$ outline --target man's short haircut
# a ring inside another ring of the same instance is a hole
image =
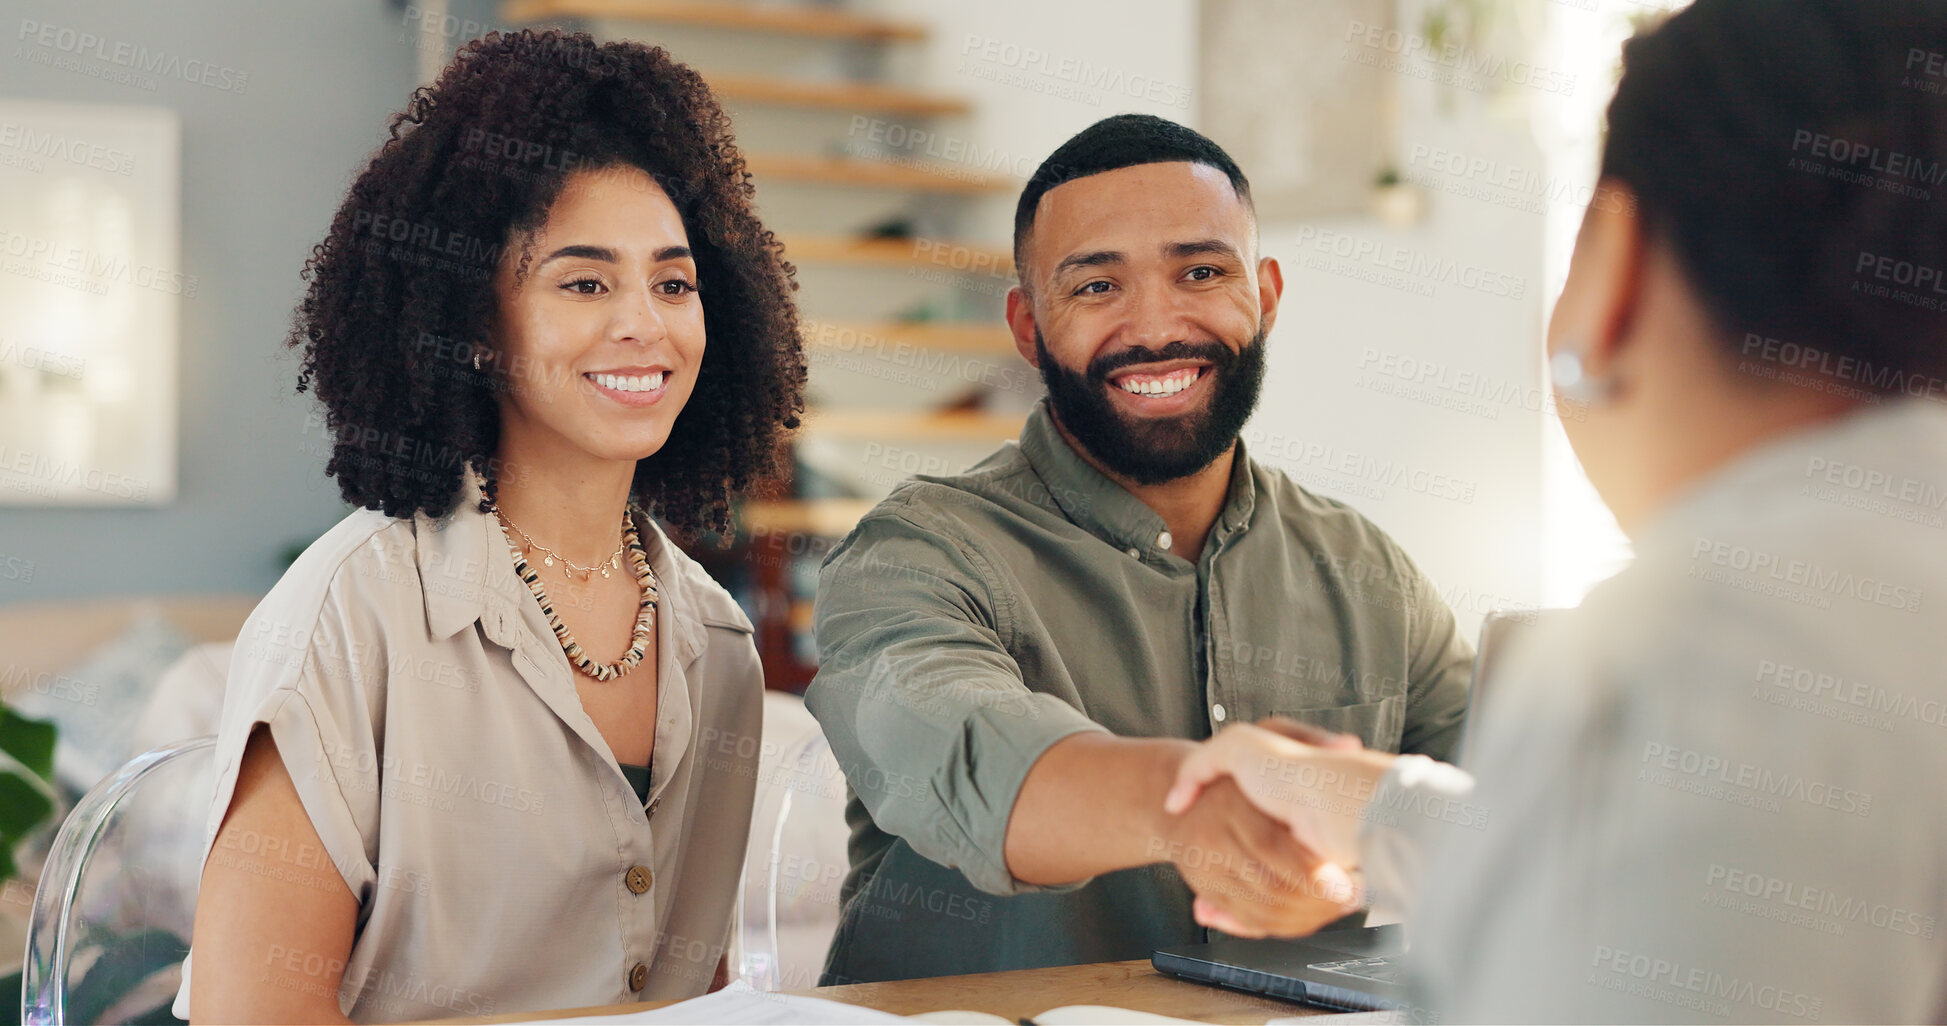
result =
[[[1254,209],[1247,179],[1232,158],[1217,144],[1189,127],[1147,114],[1121,114],[1102,119],[1070,138],[1045,159],[1030,178],[1019,199],[1014,219],[1013,246],[1017,273],[1024,273],[1026,245],[1041,197],[1051,189],[1068,181],[1123,168],[1154,163],[1183,162],[1205,165],[1223,173],[1247,209]]]

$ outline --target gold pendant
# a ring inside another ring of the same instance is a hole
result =
[[[605,566],[601,569],[602,576],[607,580],[610,576],[610,572],[609,568]]]

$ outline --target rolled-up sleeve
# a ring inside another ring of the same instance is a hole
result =
[[[229,808],[247,742],[256,725],[264,724],[329,861],[354,896],[364,903],[377,879],[377,825],[381,756],[361,668],[344,655],[371,649],[379,635],[349,623],[336,586],[319,612],[294,623],[281,619],[279,610],[262,606],[245,625],[231,661],[216,747],[217,783],[206,826],[206,845],[213,845]]]
[[[805,695],[854,791],[880,829],[904,839],[917,853],[962,873],[978,889],[1000,895],[1053,889],[1022,883],[1008,871],[1003,853],[1007,824],[1017,793],[1032,764],[1056,741],[1082,731],[1107,731],[1071,705],[1030,689],[1006,645],[1007,619],[985,582],[995,579],[979,555],[943,536],[939,525],[925,525],[884,508],[868,518],[828,557],[822,571],[815,618],[821,668]]]
[[[352,654],[373,649],[379,634],[350,623],[335,584],[321,608],[293,608],[269,599],[246,620],[232,653],[214,751],[215,781],[204,835],[204,860],[322,889],[333,887],[333,871],[363,908],[378,882],[377,823],[381,763],[372,712]],[[248,740],[259,723],[265,726],[323,850],[245,834],[218,839],[232,802]],[[194,947],[184,958],[182,977],[171,1011],[179,1018],[188,1018]],[[352,997],[341,994],[341,1010],[350,1013]]]
[[[1435,586],[1399,548],[1393,547],[1408,576],[1408,643],[1411,647],[1407,712],[1399,751],[1452,762],[1459,747],[1468,710],[1475,651],[1459,631],[1452,611]]]

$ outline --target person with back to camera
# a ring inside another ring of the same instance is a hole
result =
[[[418,90],[352,188],[312,259],[291,342],[303,353],[299,386],[321,399],[334,447],[327,469],[357,510],[308,548],[248,619],[231,665],[216,752],[218,778],[192,948],[176,1012],[196,1021],[398,1021],[697,996],[721,981],[755,786],[755,751],[763,682],[749,622],[728,594],[662,532],[650,511],[682,533],[724,528],[733,494],[776,473],[780,441],[797,423],[805,372],[788,263],[751,210],[751,191],[726,118],[699,77],[660,49],[526,30],[467,43],[432,86]]]
[[[1186,810],[1206,782],[1228,780],[1325,858],[1362,867],[1371,890],[1409,909],[1406,975],[1415,1007],[1451,1022],[1941,1022],[1947,1014],[1947,812],[1939,793],[1947,772],[1947,650],[1941,606],[1947,594],[1947,212],[1947,97],[1932,87],[1947,44],[1947,9],[1935,2],[1809,3],[1703,0],[1628,44],[1602,164],[1602,190],[1629,201],[1590,206],[1549,335],[1558,390],[1587,410],[1564,424],[1590,478],[1635,544],[1634,563],[1505,653],[1466,756],[1471,774],[1419,756],[1394,757],[1281,724],[1232,726],[1187,759],[1166,807]],[[1298,804],[1282,780],[1330,774],[1353,802]],[[1879,170],[1854,173],[1850,154]]]

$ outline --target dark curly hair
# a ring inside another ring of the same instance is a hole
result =
[[[1922,70],[1947,50],[1947,6],[1935,0],[1780,3],[1775,0],[1700,0],[1626,45],[1623,75],[1611,106],[1602,173],[1632,187],[1649,228],[1672,246],[1729,343],[1728,361],[1755,340],[1784,339],[1844,360],[1842,376],[1872,393],[1921,395],[1947,374],[1947,327],[1935,294],[1903,297],[1882,286],[1878,268],[1947,270],[1947,196],[1941,196],[1941,168],[1947,164],[1947,76],[1928,77]]]
[[[778,476],[787,434],[799,424],[806,367],[795,307],[793,269],[752,210],[753,190],[728,119],[700,77],[661,49],[630,43],[598,43],[586,33],[523,30],[466,43],[432,86],[419,88],[390,124],[390,135],[357,179],[303,273],[308,285],[288,342],[303,353],[297,390],[313,390],[324,406],[333,449],[325,472],[337,478],[346,502],[399,517],[450,512],[470,466],[485,475],[489,502],[502,475],[520,470],[498,466],[499,392],[522,387],[518,371],[475,370],[497,306],[491,279],[504,250],[538,227],[571,173],[636,168],[655,179],[672,200],[690,237],[709,340],[693,392],[660,452],[638,462],[631,497],[683,536],[727,529],[730,497]]]

